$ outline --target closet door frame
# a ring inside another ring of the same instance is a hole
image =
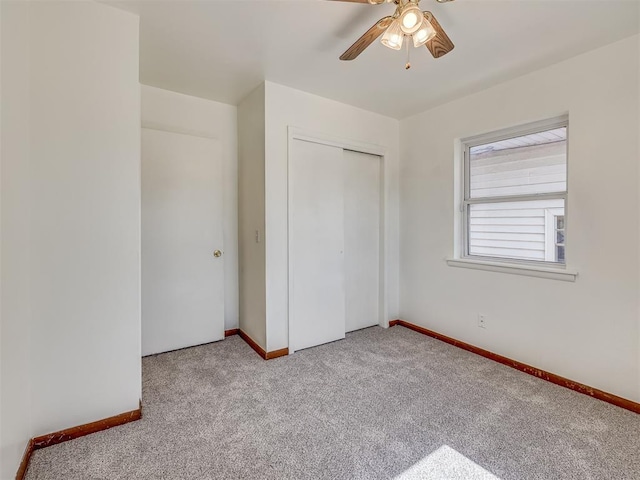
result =
[[[386,161],[387,149],[383,146],[327,135],[296,127],[288,126],[287,178],[287,192],[288,224],[287,228],[288,250],[288,310],[287,314],[289,354],[294,353],[291,339],[292,285],[292,263],[291,259],[292,243],[292,229],[291,186],[293,181],[291,161],[292,143],[296,140],[300,140],[344,149],[380,157],[380,220],[379,257],[379,288],[378,325],[384,328],[388,328],[387,301],[387,290],[386,273],[388,269],[386,252],[387,238],[385,218],[385,213],[387,206],[386,179],[387,165]]]

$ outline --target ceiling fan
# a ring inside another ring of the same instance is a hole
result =
[[[414,47],[418,48],[423,45],[430,51],[434,58],[440,58],[454,49],[454,45],[430,11],[420,11],[419,4],[420,0],[332,0],[354,3],[367,3],[373,5],[377,5],[385,3],[394,3],[397,7],[393,15],[382,18],[374,25],[347,50],[340,56],[340,60],[350,61],[356,58],[382,34],[381,43],[387,47],[396,50],[400,50],[404,42],[413,41]],[[440,3],[447,3],[454,0],[436,0]],[[410,68],[411,63],[407,62],[406,69]]]

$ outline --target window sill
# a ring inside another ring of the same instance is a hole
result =
[[[472,259],[456,259],[450,258],[445,260],[448,265],[454,267],[467,268],[495,272],[544,278],[570,282],[575,282],[579,272],[568,270],[563,268],[541,267],[533,265],[524,265]]]

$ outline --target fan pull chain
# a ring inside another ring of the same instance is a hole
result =
[[[410,50],[409,41],[405,41],[406,44],[407,48],[406,47],[407,53],[407,61],[405,67],[406,70],[408,70],[411,68],[410,57]],[[406,40],[407,37],[405,37],[405,40]]]

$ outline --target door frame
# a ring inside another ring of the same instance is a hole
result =
[[[291,233],[292,217],[291,199],[292,173],[292,160],[291,155],[293,142],[297,140],[320,144],[380,157],[380,214],[379,259],[379,286],[378,325],[384,328],[388,328],[389,320],[387,310],[388,282],[386,281],[387,273],[391,270],[387,264],[386,246],[388,245],[385,213],[388,207],[387,180],[387,148],[383,146],[329,135],[297,127],[288,126],[287,175],[287,275],[287,293],[288,297],[287,306],[287,318],[289,354],[294,353],[291,340],[292,284],[292,274],[291,247],[293,242]]]

